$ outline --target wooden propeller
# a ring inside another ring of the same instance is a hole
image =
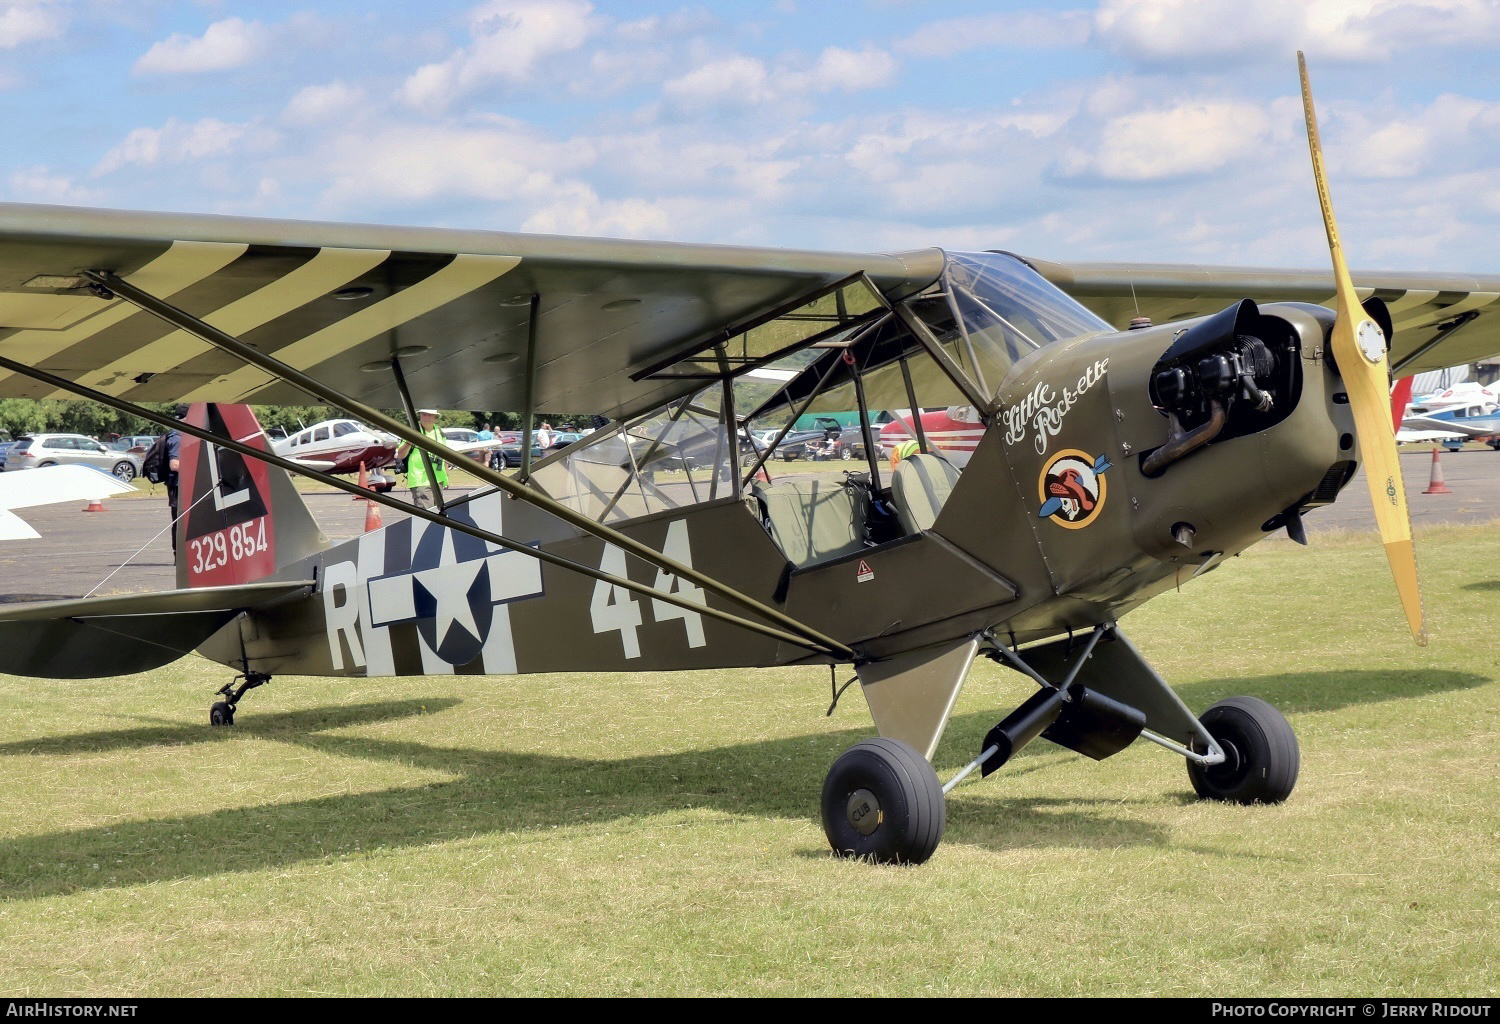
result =
[[[1298,59],[1309,146],[1331,256],[1337,293],[1336,316],[1331,338],[1332,355],[1346,387],[1354,417],[1376,519],[1410,629],[1419,646],[1427,642],[1410,520],[1389,408],[1389,372],[1386,355],[1387,341],[1383,331],[1364,311],[1357,296],[1344,259],[1326,179],[1305,58],[1299,50]]]

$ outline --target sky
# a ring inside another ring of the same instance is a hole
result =
[[[375,0],[286,3],[227,0],[0,0],[0,201],[859,251],[1000,248],[1047,259],[1326,267],[1327,255],[1302,122],[1295,51],[1307,52],[1334,201],[1349,264],[1363,269],[1500,272],[1500,0],[1116,0],[1058,5],[909,0],[630,0]]]

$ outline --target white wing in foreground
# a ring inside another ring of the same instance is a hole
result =
[[[133,487],[100,470],[85,466],[56,466],[40,470],[0,474],[0,540],[34,539],[40,536],[37,532],[13,513],[14,509],[27,508],[68,501],[92,501],[134,491]]]

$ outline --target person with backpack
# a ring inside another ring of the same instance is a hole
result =
[[[177,537],[179,462],[181,433],[173,428],[155,440],[142,462],[142,472],[148,481],[154,484],[165,483],[166,487],[172,526],[171,539],[174,555],[176,551]],[[179,404],[174,411],[175,418],[182,421],[189,411],[189,405]]]

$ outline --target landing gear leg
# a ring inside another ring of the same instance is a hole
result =
[[[270,682],[272,677],[268,674],[256,672],[245,672],[215,692],[227,698],[212,704],[210,711],[210,725],[215,726],[232,726],[234,722],[234,714],[238,703],[249,690]],[[236,688],[235,683],[242,679],[243,683]]]

